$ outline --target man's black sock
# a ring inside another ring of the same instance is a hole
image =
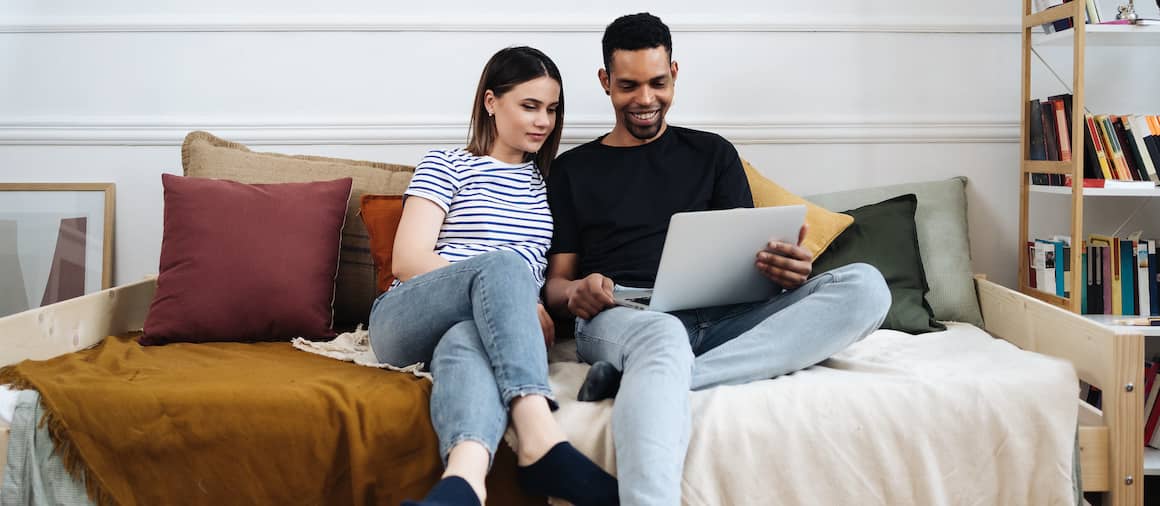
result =
[[[577,450],[569,442],[561,442],[552,447],[544,456],[530,466],[517,468],[518,480],[524,490],[533,493],[566,500],[577,506],[607,506],[619,504],[617,480]]]
[[[481,506],[478,495],[466,480],[458,476],[448,476],[438,482],[422,501],[404,501],[401,506]]]
[[[610,363],[605,361],[599,361],[592,364],[578,393],[577,400],[584,402],[594,402],[614,397],[619,389],[622,373]]]

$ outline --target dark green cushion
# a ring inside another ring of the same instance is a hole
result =
[[[917,202],[915,194],[908,194],[843,212],[854,217],[854,223],[842,233],[814,263],[814,275],[853,263],[862,262],[876,267],[884,276],[892,296],[892,303],[882,327],[916,334],[932,331],[945,330],[945,326],[933,319],[933,312],[925,297],[929,289],[922,263],[914,218]]]

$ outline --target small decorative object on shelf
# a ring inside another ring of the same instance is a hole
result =
[[[1118,12],[1116,16],[1116,19],[1128,21],[1133,24],[1137,23],[1140,19],[1134,8],[1134,0],[1129,0],[1128,5],[1122,5],[1118,6]],[[1160,4],[1160,0],[1157,0],[1159,6]]]

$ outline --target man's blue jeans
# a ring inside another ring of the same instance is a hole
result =
[[[464,441],[476,441],[488,448],[493,456],[508,422],[507,409],[514,398],[526,395],[542,395],[554,403],[548,381],[547,354],[537,313],[538,287],[524,260],[514,252],[501,251],[485,253],[415,277],[380,296],[372,307],[369,330],[371,345],[379,361],[399,366],[428,361],[435,380],[431,398],[432,422],[440,442],[440,453],[444,460],[455,445]]]
[[[796,290],[786,291],[764,302],[662,313],[616,307],[605,310],[590,320],[576,319],[577,352],[585,362],[608,361],[624,372],[614,407],[612,424],[622,505],[679,505],[681,476],[690,432],[689,391],[772,378],[817,364],[879,328],[893,299],[881,275],[872,265],[853,264],[818,275]]]

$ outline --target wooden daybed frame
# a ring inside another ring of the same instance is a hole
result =
[[[1139,506],[1143,499],[1143,461],[1142,432],[1144,339],[1142,335],[1121,333],[977,276],[976,285],[987,332],[1025,349],[1068,360],[1073,364],[1080,379],[1103,390],[1103,411],[1097,410],[1079,400],[1079,437],[1083,488],[1085,492],[1106,492],[1105,504],[1116,506]],[[92,346],[108,336],[139,330],[142,326],[156,287],[155,279],[151,278],[0,319],[0,366],[28,359],[46,359]],[[0,422],[0,480],[6,459],[9,429]]]

